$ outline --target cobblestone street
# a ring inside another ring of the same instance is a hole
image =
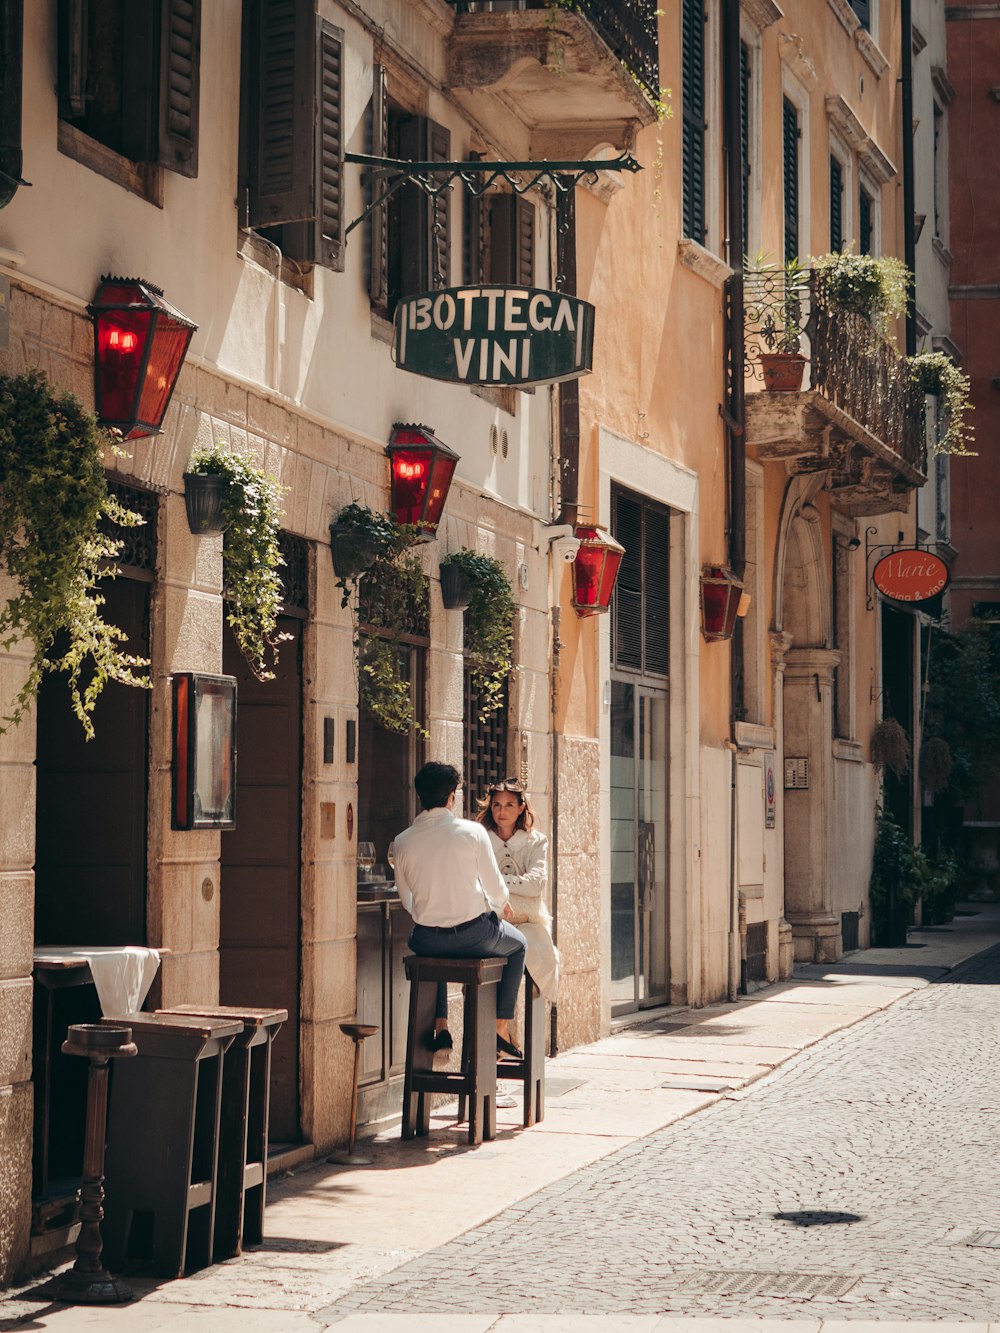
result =
[[[1000,1248],[967,1243],[976,1236],[1000,1246],[1000,1185],[995,1142],[1000,1127],[1000,1024],[997,1012],[1000,947],[996,947],[886,1011],[829,1038],[756,1084],[571,1174],[470,1232],[355,1290],[313,1316],[333,1324],[351,1312],[651,1314],[850,1319],[960,1320],[1000,1318]]]

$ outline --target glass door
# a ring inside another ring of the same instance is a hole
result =
[[[667,887],[668,843],[667,802],[667,693],[620,680],[613,680],[611,704],[611,837],[611,998],[613,1014],[665,1001],[668,993],[668,948]]]

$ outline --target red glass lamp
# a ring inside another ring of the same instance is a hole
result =
[[[421,539],[429,540],[435,537],[459,456],[439,440],[425,426],[396,423],[385,451],[390,459],[390,507],[397,522],[402,525],[412,525],[419,530]]]
[[[574,588],[572,605],[580,618],[607,612],[625,549],[602,528],[594,526],[575,526],[574,535],[581,542],[573,564]]]
[[[95,397],[97,418],[108,428],[120,431],[127,440],[159,433],[196,325],[164,300],[162,291],[144,280],[104,276],[89,310],[95,324]]]
[[[730,569],[719,566],[709,565],[702,569],[701,584],[702,633],[707,642],[731,639],[743,594],[743,584]]]

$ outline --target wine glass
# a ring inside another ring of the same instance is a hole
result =
[[[391,840],[387,849],[386,859],[390,868],[394,870],[395,864],[395,845],[394,840]]]
[[[359,841],[358,845],[357,862],[359,869],[365,872],[370,871],[374,865],[376,855],[374,843],[370,841]]]

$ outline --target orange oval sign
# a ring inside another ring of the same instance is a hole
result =
[[[873,572],[873,580],[880,593],[894,601],[908,603],[919,603],[939,595],[948,585],[948,570],[943,560],[927,551],[918,549],[905,549],[895,551],[879,560]]]

